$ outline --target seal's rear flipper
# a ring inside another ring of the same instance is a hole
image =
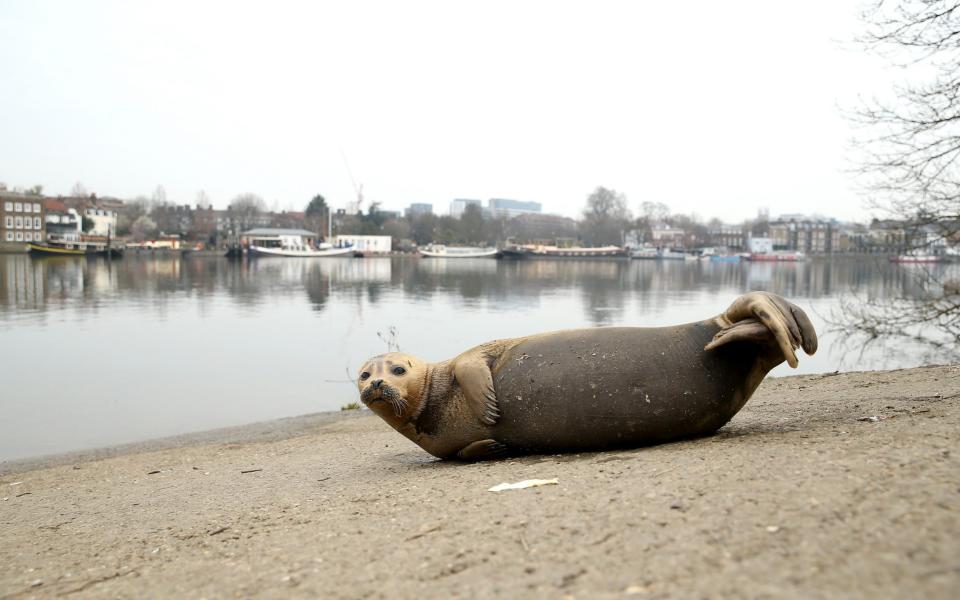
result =
[[[790,366],[796,368],[798,363],[794,349],[801,346],[808,355],[815,353],[818,345],[817,336],[812,324],[802,309],[777,295],[766,292],[751,292],[740,297],[715,321],[723,327],[705,347],[708,351],[733,341],[758,341],[772,337]]]
[[[502,458],[507,455],[507,447],[493,439],[487,439],[473,442],[462,449],[457,453],[457,458],[461,460],[469,461],[492,460]]]
[[[494,425],[500,417],[500,413],[493,385],[493,379],[491,371],[485,360],[479,356],[458,357],[453,367],[454,377],[460,386],[469,406],[479,417],[481,421],[487,425]]]

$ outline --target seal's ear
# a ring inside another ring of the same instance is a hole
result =
[[[458,357],[453,366],[454,379],[460,386],[469,406],[479,417],[482,422],[488,425],[494,425],[499,418],[500,414],[493,385],[492,373],[486,361],[479,355],[472,356]]]

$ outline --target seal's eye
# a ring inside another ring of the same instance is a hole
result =
[[[395,366],[392,371],[394,375],[399,376],[403,375],[406,371],[403,367],[399,366]]]
[[[364,372],[360,375],[360,379],[363,380],[365,380],[369,378],[370,377],[370,373],[368,372]]]

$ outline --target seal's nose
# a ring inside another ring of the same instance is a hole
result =
[[[381,379],[377,379],[371,382],[371,386],[375,389],[379,389],[384,381]]]

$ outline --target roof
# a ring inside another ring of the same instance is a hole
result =
[[[241,233],[241,235],[248,236],[279,236],[283,235],[290,236],[316,236],[316,233],[302,229],[265,228],[255,228]]]
[[[68,207],[61,201],[57,199],[51,198],[46,198],[44,202],[45,209],[49,212],[68,212]]]

